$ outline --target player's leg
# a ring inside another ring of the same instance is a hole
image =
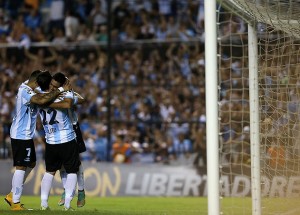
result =
[[[79,170],[77,173],[78,192],[77,207],[83,207],[85,204],[85,197],[84,182],[84,178],[83,167],[84,166],[80,165]],[[59,207],[60,206],[64,205],[65,201],[65,187],[67,176],[67,174],[64,168],[64,167],[60,169],[60,174],[64,189],[64,190],[58,203]]]
[[[60,145],[56,145],[46,144],[45,151],[45,159],[46,171],[41,182],[41,210],[49,210],[48,200],[54,177],[56,171],[60,169],[62,165],[62,161],[59,159],[57,159],[58,155],[62,149]]]
[[[5,201],[11,206],[11,210],[26,210],[24,206],[20,202],[20,201],[22,194],[23,189],[23,185],[27,177],[31,171],[34,167],[36,163],[35,147],[34,146],[33,140],[21,140],[11,139],[12,148],[13,154],[13,164],[16,168],[12,179],[12,186],[11,193],[10,193],[5,197]]]
[[[78,192],[77,207],[83,207],[85,204],[85,200],[84,181],[84,170],[82,165],[80,165],[79,170],[77,173],[78,188]],[[78,145],[78,149],[79,153],[85,152],[86,150],[85,142],[84,142],[82,134],[79,123],[77,122],[73,127],[76,134],[76,141]]]
[[[85,198],[84,181],[84,170],[82,164],[79,167],[79,171],[77,173],[78,189],[78,194],[77,207],[83,207],[85,204]]]
[[[64,205],[65,209],[69,209],[71,205],[71,202],[75,194],[76,187],[77,181],[77,174],[73,172],[69,173],[68,172],[67,177],[65,191],[65,201]]]
[[[16,166],[15,172],[14,172],[12,180],[12,198],[13,199],[9,200],[9,195],[5,198],[6,202],[11,205],[11,210],[23,210],[25,209],[21,203],[20,204],[20,200],[22,193],[23,188],[23,184],[25,173],[26,167],[22,166]]]
[[[74,126],[73,124],[73,128],[76,134],[76,141],[78,145],[78,149],[79,153],[85,152],[86,150],[85,142],[84,142],[82,134],[79,123],[77,122]]]
[[[64,205],[65,199],[65,187],[67,176],[67,175],[66,171],[64,167],[63,166],[60,170],[60,176],[62,181],[63,187],[63,192],[59,201],[58,204],[60,206]]]
[[[71,201],[73,198],[75,194],[77,182],[77,173],[79,169],[80,164],[77,141],[73,140],[67,143],[61,144],[65,147],[61,156],[63,160],[63,166],[64,166],[67,173],[67,178],[65,188],[65,202],[64,206],[65,210],[69,210],[71,208],[70,205]]]
[[[33,167],[21,167],[16,167],[16,170],[24,170],[24,168],[25,168],[25,171],[23,184],[24,184],[28,176],[32,170],[35,165],[35,163],[32,164]],[[11,192],[6,195],[5,200],[11,207],[13,200],[13,188],[12,186]],[[16,175],[14,173],[13,179],[14,177],[18,178],[19,177],[17,172]]]
[[[41,210],[48,210],[50,209],[48,203],[49,196],[52,185],[55,172],[45,172],[45,173],[42,179],[41,184]]]

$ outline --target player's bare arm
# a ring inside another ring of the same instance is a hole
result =
[[[75,92],[74,91],[74,95],[78,98],[78,100],[77,104],[82,104],[85,100],[79,93]]]
[[[56,90],[54,91],[52,91],[48,93],[43,94],[41,93],[36,94],[33,96],[31,98],[30,102],[38,105],[45,105],[49,103],[54,101],[61,92],[62,91]]]
[[[32,96],[30,102],[39,105],[46,105],[54,101],[61,92],[71,90],[71,86],[69,81],[65,81],[67,82],[63,85],[63,87],[57,89],[49,92],[50,93],[39,93]]]
[[[65,98],[65,99],[59,102],[52,103],[47,107],[58,109],[68,109],[72,107],[73,103],[72,99],[69,98]]]

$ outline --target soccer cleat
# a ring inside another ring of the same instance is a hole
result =
[[[71,207],[69,208],[64,207],[63,210],[64,211],[74,211],[76,210]]]
[[[61,196],[61,198],[58,203],[59,206],[63,206],[65,202],[65,191],[64,191]]]
[[[46,207],[42,206],[41,206],[40,210],[51,210],[49,206]]]
[[[9,194],[8,193],[4,199],[7,203],[7,205],[8,203],[10,207],[11,206],[13,202],[12,198],[13,196],[11,195],[13,195],[11,191]]]
[[[84,190],[82,191],[78,191],[78,194],[77,207],[83,207],[85,204],[85,191]]]
[[[16,211],[23,210],[27,210],[24,206],[24,205],[19,202],[20,203],[12,203],[11,208],[11,210]]]

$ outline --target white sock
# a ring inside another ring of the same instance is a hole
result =
[[[77,174],[73,173],[69,173],[71,174],[67,174],[67,177],[65,191],[65,205],[64,203],[65,208],[70,208],[70,204],[75,194],[76,187],[77,181]]]
[[[16,203],[20,202],[21,194],[22,196],[23,184],[25,173],[25,171],[21,170],[15,170],[12,180],[12,184],[13,198],[13,202]]]
[[[48,207],[48,200],[50,192],[52,185],[52,183],[54,176],[46,172],[43,177],[42,181],[41,182],[41,206],[46,207]]]
[[[78,190],[82,191],[83,189],[84,191],[84,170],[82,164],[79,166],[79,171],[77,172],[77,176]]]
[[[63,187],[64,189],[65,187],[65,186],[67,178],[67,174],[63,166],[60,170],[60,176],[62,181]]]
[[[24,184],[28,176],[32,170],[34,168],[27,167],[25,171],[24,179],[23,184]],[[13,192],[13,188],[12,186],[11,192]]]
[[[24,184],[28,176],[32,170],[34,168],[27,167],[25,171],[24,182]]]

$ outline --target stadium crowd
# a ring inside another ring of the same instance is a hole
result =
[[[18,48],[2,48],[0,66],[0,113],[1,117],[0,138],[3,142],[0,149],[1,157],[10,157],[9,131],[17,86],[35,69],[47,69],[52,72],[61,71],[68,76],[75,91],[80,92],[87,101],[77,109],[79,114],[81,126],[88,151],[81,155],[83,160],[95,161],[107,161],[135,163],[195,164],[206,163],[205,118],[205,76],[203,4],[203,0],[147,0],[113,1],[112,41],[121,45],[113,50],[109,86],[107,81],[108,67],[108,60],[105,46],[84,46],[100,42],[107,42],[107,18],[105,0],[94,1],[84,0],[71,1],[55,0],[36,1],[25,0],[23,1],[2,1],[0,17],[1,43],[15,44]],[[221,92],[222,128],[222,140],[230,145],[231,140],[240,138],[249,142],[243,131],[248,132],[246,124],[238,125],[237,121],[248,122],[246,116],[249,112],[246,93],[233,89],[240,89],[247,81],[243,72],[247,67],[241,58],[232,58],[224,49],[222,58],[221,75],[222,88]],[[224,16],[221,34],[224,42],[234,40],[231,35],[243,35],[246,30],[241,20]],[[38,125],[35,140],[38,158],[43,159],[44,135],[40,123]],[[153,39],[157,41],[166,41],[176,38],[180,43],[165,43],[139,44],[132,46],[121,46],[127,42],[137,41],[143,39]],[[111,144],[107,142],[108,105],[106,100],[111,96],[110,106]],[[33,42],[53,42],[52,46],[33,48],[29,46]],[[231,121],[230,110],[237,112],[235,121]],[[74,42],[81,45],[68,47],[65,42]],[[196,38],[198,42],[187,42]],[[237,146],[234,151],[243,150]],[[240,43],[246,39],[241,37]],[[232,101],[234,95],[236,100]]]
[[[0,13],[0,28],[1,42],[11,44],[29,47],[30,42],[52,42],[57,45],[67,42],[90,43],[107,41],[107,4],[106,0],[48,0],[41,1],[37,0],[29,0],[9,1],[7,0],[0,3],[1,8]],[[112,1],[112,41],[117,42],[126,42],[141,39],[149,39],[166,40],[169,38],[178,38],[183,41],[187,41],[192,38],[199,37],[203,34],[203,0],[125,0]]]

